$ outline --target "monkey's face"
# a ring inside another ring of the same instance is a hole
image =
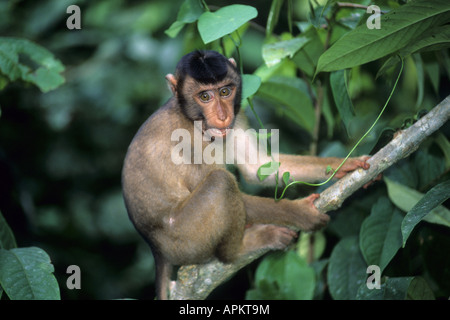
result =
[[[207,130],[210,135],[218,137],[222,137],[226,136],[229,130],[233,128],[235,117],[235,104],[237,88],[237,84],[230,79],[225,78],[224,81],[212,84],[200,84],[190,77],[185,83],[188,87],[192,88],[189,93],[191,102],[187,107],[194,110],[187,110],[190,111],[195,111],[196,115],[200,117],[195,120],[203,120],[203,132]]]
[[[196,51],[184,56],[178,63],[175,77],[171,74],[166,76],[170,87],[175,96],[182,111],[189,120],[196,121],[202,121],[202,130],[213,137],[225,137],[234,124],[236,114],[239,112],[241,96],[241,77],[236,67],[236,62],[232,59],[227,59],[222,55],[213,51]]]
[[[192,121],[202,121],[202,129],[203,133],[207,132],[211,137],[225,137],[234,124],[236,114],[240,108],[241,87],[240,76],[230,69],[229,75],[220,81],[212,83],[202,83],[187,75],[182,81],[177,81],[178,86],[175,93],[183,113]]]

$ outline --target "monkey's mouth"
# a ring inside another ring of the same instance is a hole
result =
[[[216,138],[225,138],[230,131],[232,129],[229,127],[225,127],[227,128],[220,128],[222,129],[216,128],[206,128],[203,130],[203,134],[205,134],[210,137],[213,142],[215,139]]]
[[[220,137],[225,137],[228,133],[230,129],[228,128],[219,129],[217,128],[210,128],[209,130],[208,128],[208,132],[211,136]]]

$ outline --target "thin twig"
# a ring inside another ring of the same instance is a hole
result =
[[[337,5],[340,7],[347,7],[352,8],[363,9],[367,11],[367,9],[370,7],[368,6],[355,3],[343,2],[337,2]],[[380,11],[380,13],[384,14],[388,12],[386,11]]]

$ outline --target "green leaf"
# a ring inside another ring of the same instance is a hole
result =
[[[450,143],[446,137],[445,135],[440,132],[439,131],[436,135],[436,143],[438,144],[445,156],[446,162],[446,167],[450,167]]]
[[[192,23],[198,20],[198,19],[204,11],[204,9],[200,0],[185,0],[181,6],[177,16],[177,21],[178,21],[186,23]]]
[[[326,174],[329,174],[333,172],[333,170],[331,166],[329,165],[327,165],[326,170]]]
[[[450,46],[450,26],[448,25],[433,28],[426,32],[420,37],[415,41],[400,51],[400,54],[403,56],[422,51],[439,49],[446,48]]]
[[[251,74],[246,74],[242,75],[242,100],[245,100],[255,94],[258,90],[261,84],[261,79],[259,76]]]
[[[399,50],[409,45],[431,28],[435,27],[448,21],[448,15],[450,11],[447,0],[441,0],[429,1],[422,0],[410,2],[382,16],[380,22],[381,29],[370,29],[364,24],[349,32],[340,39],[325,52],[319,59],[316,74],[323,71],[333,71],[353,67],[359,65],[381,58]]]
[[[287,172],[284,172],[282,177],[283,181],[285,184],[286,185],[290,184],[289,183],[290,175],[290,173],[286,171]]]
[[[383,63],[383,64],[378,71],[375,78],[377,79],[381,76],[385,74],[389,70],[397,65],[397,64],[402,61],[398,55],[394,55],[390,57]]]
[[[257,268],[255,276],[255,288],[247,292],[246,299],[300,299],[298,300],[312,299],[314,293],[315,283],[315,274],[314,269],[307,264],[304,259],[300,258],[293,250],[283,253],[278,253],[266,256]]]
[[[0,249],[0,285],[11,300],[60,300],[59,286],[53,274],[54,268],[50,261],[49,256],[42,249],[36,247],[16,248],[8,250]]]
[[[174,38],[178,35],[179,32],[183,29],[186,24],[186,23],[179,21],[175,21],[165,32],[169,37]]]
[[[292,58],[296,52],[300,50],[309,40],[308,38],[304,37],[299,37],[292,39],[263,45],[262,52],[263,58],[267,66],[270,67],[280,63],[282,59],[288,57]]]
[[[367,265],[360,251],[358,237],[348,237],[341,240],[334,248],[331,254],[328,268],[327,277],[330,293],[335,300],[346,300],[355,298],[359,288],[366,281],[366,271]]]
[[[407,296],[407,292],[413,277],[403,277],[401,278],[388,278],[385,283],[381,284],[380,289],[369,289],[366,283],[362,284],[359,289],[357,294],[356,299],[361,300],[405,300]]]
[[[401,225],[401,229],[403,238],[403,246],[405,246],[407,240],[410,234],[416,225],[426,216],[430,213],[430,211],[436,208],[450,197],[450,179],[444,182],[437,185],[427,192],[414,206],[407,214],[404,218]]]
[[[426,186],[431,184],[442,175],[444,174],[445,170],[445,161],[442,156],[429,152],[428,149],[422,148],[416,152],[414,162],[417,172],[419,180],[419,186]]]
[[[266,37],[269,37],[272,33],[276,24],[277,24],[279,16],[280,11],[283,4],[284,0],[273,0],[271,6],[268,17],[267,21],[266,32]]]
[[[258,12],[254,7],[243,5],[231,5],[222,8],[214,12],[204,12],[200,17],[198,23],[198,29],[201,37],[204,43],[207,44],[235,31],[244,24],[257,16]]]
[[[310,233],[302,232],[299,239],[297,243],[297,254],[306,261],[307,261],[311,247],[311,239],[313,236],[313,259],[316,260],[321,257],[325,250],[326,243],[326,239],[323,232],[318,232]]]
[[[321,39],[321,36],[326,36],[326,31],[322,29],[310,28],[303,35],[311,40],[307,43],[294,55],[293,60],[300,70],[301,70],[311,78],[314,74],[319,58],[324,51],[324,44]]]
[[[407,293],[407,300],[435,300],[435,298],[434,294],[432,290],[424,278],[420,277],[414,277],[409,286]]]
[[[435,94],[438,94],[439,90],[440,76],[440,67],[438,61],[434,60],[430,60],[432,61],[425,61],[425,69],[428,76],[432,85]]]
[[[342,70],[330,73],[330,83],[335,103],[345,127],[348,135],[352,136],[349,131],[350,124],[355,118],[355,113],[353,105],[351,100],[349,96],[346,78],[345,70]]]
[[[259,167],[257,171],[257,175],[260,181],[262,181],[264,180],[269,176],[276,172],[277,172],[278,169],[280,165],[280,162],[275,162],[271,161],[269,162],[264,164]]]
[[[30,41],[24,39],[8,38],[0,37],[0,72],[11,81],[21,80],[32,83],[39,87],[42,92],[47,92],[63,84],[65,80],[60,74],[64,69],[62,63],[58,60],[48,51],[44,48]],[[29,58],[34,63],[39,67],[29,66],[21,61],[23,56]]]
[[[366,284],[362,284],[359,289],[356,298],[359,300],[434,300],[434,294],[424,279],[420,277],[398,277],[396,278],[388,278],[385,283],[382,284],[380,289],[369,289]]]
[[[423,194],[415,190],[393,181],[386,177],[384,179],[387,186],[389,198],[397,207],[404,211],[409,213],[413,208],[424,196]],[[441,205],[431,209],[422,219],[428,222],[442,225],[450,227],[450,211]],[[435,200],[437,199],[435,198],[427,198],[423,201],[428,201],[431,199],[434,201],[426,204],[426,208],[431,204],[430,209]],[[436,192],[439,192],[437,196],[445,196],[445,191],[438,188]],[[410,222],[405,222],[406,225],[414,222],[414,220]],[[406,239],[402,240],[405,244]],[[447,197],[448,195],[448,187],[447,189]],[[403,222],[402,227],[403,229]]]
[[[308,131],[312,133],[314,127],[315,119],[314,109],[305,84],[300,78],[278,77],[272,77],[269,81],[262,83],[258,93],[258,95],[268,99],[274,102],[286,107],[283,111],[296,123]]]
[[[403,216],[396,207],[395,209],[387,197],[382,197],[373,205],[371,214],[363,223],[360,232],[360,247],[364,257],[368,265],[379,265],[381,273],[395,255],[402,244],[400,228],[403,218]]]
[[[173,38],[184,28],[185,24],[192,23],[198,20],[198,19],[204,11],[203,7],[200,0],[185,0],[181,6],[177,16],[177,19],[165,32],[168,36]]]
[[[13,233],[3,216],[0,211],[0,249],[9,249],[16,248],[17,244]]]

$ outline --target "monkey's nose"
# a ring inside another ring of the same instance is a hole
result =
[[[224,108],[222,107],[220,103],[218,103],[217,106],[216,111],[217,115],[217,119],[223,122],[227,119],[227,114]]]

